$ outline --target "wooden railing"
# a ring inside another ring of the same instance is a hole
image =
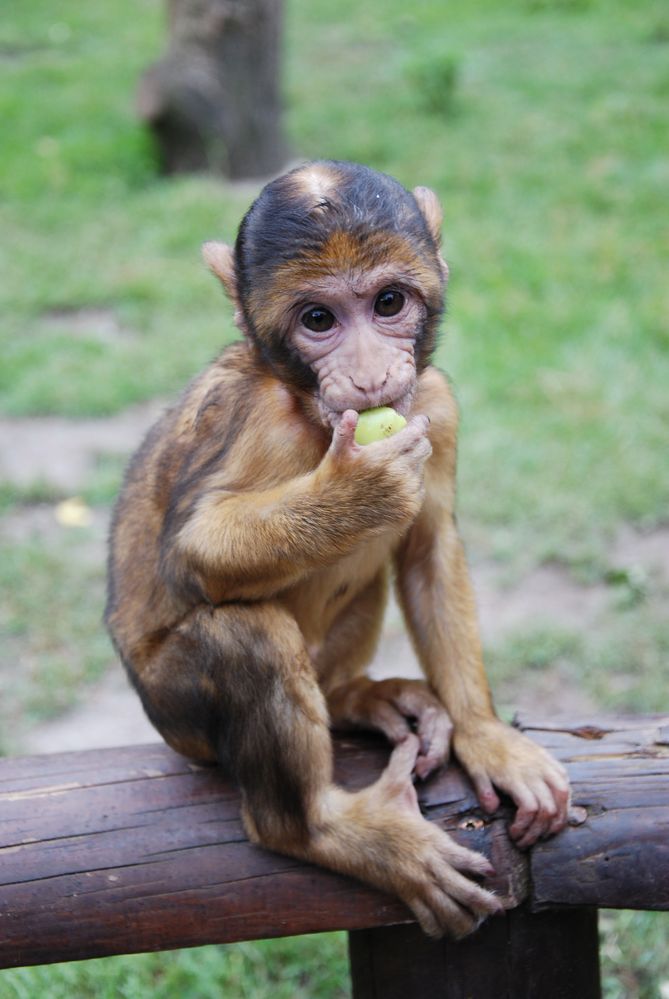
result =
[[[669,909],[669,717],[598,718],[560,723],[520,720],[520,726],[564,762],[573,782],[573,824],[559,835],[521,854],[506,837],[510,805],[491,818],[481,813],[469,783],[457,766],[450,766],[419,789],[422,811],[465,845],[486,853],[498,873],[491,883],[508,910],[462,942],[434,942],[422,935],[401,902],[343,877],[250,845],[240,822],[237,792],[219,769],[196,766],[161,745],[0,759],[0,968],[332,930],[349,930],[354,999],[494,999],[590,999],[599,995],[597,907]],[[337,780],[349,788],[365,786],[379,774],[389,753],[381,739],[336,737]]]

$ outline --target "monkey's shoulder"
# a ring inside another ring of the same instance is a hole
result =
[[[213,362],[190,382],[174,405],[168,409],[149,432],[130,466],[129,479],[139,476],[146,482],[147,478],[160,482],[163,489],[176,482],[229,471],[233,478],[238,478],[242,465],[247,476],[286,462],[300,466],[297,474],[310,459],[316,465],[328,443],[305,421],[299,398],[260,363],[244,340],[231,345]]]
[[[247,343],[239,342],[226,349],[188,388],[176,408],[170,436],[170,460],[179,464],[178,480],[192,481],[198,475],[211,486],[238,490],[267,488],[316,468],[329,443],[329,436],[305,416],[304,401],[298,393],[278,378],[260,361]]]
[[[125,492],[141,483],[156,479],[164,483],[169,482],[183,465],[185,458],[194,454],[198,440],[207,437],[207,424],[220,423],[221,412],[233,413],[245,395],[249,385],[251,367],[243,344],[234,343],[211,364],[192,379],[175,402],[170,405],[150,428],[130,462],[126,473]]]

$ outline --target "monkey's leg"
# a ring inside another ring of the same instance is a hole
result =
[[[380,731],[396,746],[412,732],[416,732],[420,740],[420,750],[416,762],[416,774],[424,779],[448,759],[452,726],[446,710],[424,681],[395,678],[375,682],[364,675],[364,670],[371,660],[378,642],[387,595],[387,575],[384,569],[367,587],[337,618],[318,657],[318,665],[333,727],[369,728]]]
[[[185,751],[205,746],[211,754],[214,750],[235,775],[241,787],[245,825],[251,837],[265,846],[350,874],[404,899],[428,933],[462,935],[474,929],[482,917],[500,909],[498,900],[461,872],[480,875],[491,872],[486,858],[458,846],[444,832],[421,817],[410,777],[420,743],[411,735],[395,750],[388,768],[373,786],[351,794],[332,784],[332,752],[325,703],[296,621],[278,604],[266,603],[200,608],[188,616],[146,663],[137,681],[151,717],[171,744]]]

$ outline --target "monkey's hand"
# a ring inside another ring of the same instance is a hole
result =
[[[452,725],[448,713],[424,681],[395,678],[377,681],[364,677],[358,677],[332,690],[327,699],[331,722],[334,727],[372,728],[382,732],[394,746],[402,743],[411,732],[415,732],[421,742],[415,763],[415,776],[425,779],[448,760]]]
[[[426,416],[414,416],[403,429],[393,436],[364,446],[355,443],[354,438],[358,415],[354,410],[347,410],[343,414],[333,436],[332,443],[324,459],[323,465],[331,475],[341,480],[342,475],[355,494],[351,501],[359,508],[367,509],[376,522],[403,525],[415,519],[423,503],[425,494],[424,465],[433,451],[427,433],[429,421]]]
[[[332,837],[325,830],[320,843],[322,854],[312,854],[312,858],[353,874],[383,890],[397,894],[413,912],[424,931],[431,936],[440,937],[446,933],[454,937],[462,937],[474,931],[485,917],[503,910],[500,900],[476,883],[468,874],[479,878],[491,875],[493,870],[487,858],[455,843],[445,832],[421,816],[412,778],[420,748],[420,739],[411,733],[393,752],[387,767],[376,784],[352,795],[335,788],[334,813],[345,830],[345,836],[337,842],[336,854],[327,848]]]
[[[522,849],[541,839],[559,832],[567,823],[570,797],[568,778],[564,768],[544,749],[533,742],[529,738],[493,717],[468,726],[455,726],[453,734],[453,748],[460,761],[469,774],[483,809],[492,814],[499,806],[500,802],[495,787],[509,795],[517,806],[517,814],[508,832]]]

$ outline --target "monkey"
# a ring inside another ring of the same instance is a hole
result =
[[[205,242],[203,258],[229,296],[242,337],[223,350],[160,418],[130,462],[111,523],[106,626],[149,718],[169,745],[190,759],[222,763],[240,787],[243,823],[253,843],[351,875],[403,899],[427,935],[465,936],[502,905],[484,883],[493,870],[485,857],[462,847],[420,814],[415,787],[446,762],[451,749],[469,776],[485,813],[494,813],[504,792],[518,806],[509,833],[522,849],[566,825],[570,789],[564,769],[546,751],[497,718],[482,659],[473,592],[454,513],[458,409],[448,380],[431,362],[444,309],[448,268],[441,254],[442,208],[430,188],[407,189],[388,175],[348,162],[317,160],[295,168],[265,186],[240,223],[235,245]],[[331,728],[377,729],[393,746],[385,771],[372,786],[350,793],[333,783]],[[371,680],[365,672],[375,650],[392,581],[425,679]],[[396,435],[362,446],[353,439],[360,411],[390,405],[408,421]]]

